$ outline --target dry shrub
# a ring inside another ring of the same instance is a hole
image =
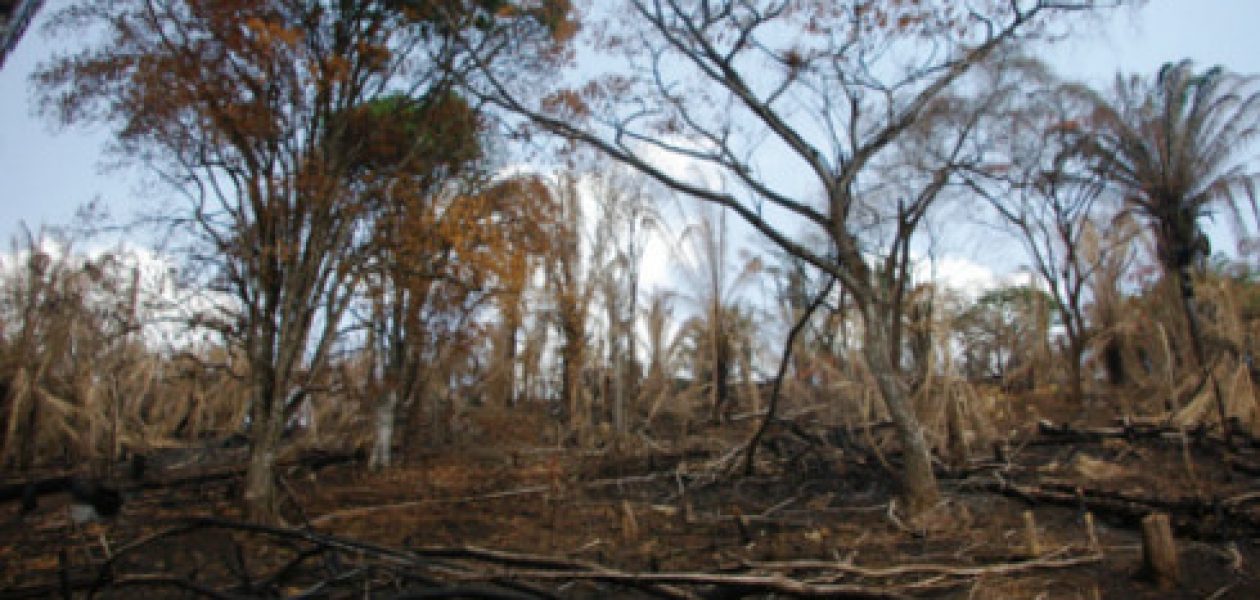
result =
[[[1249,368],[1244,363],[1226,360],[1221,362],[1213,372],[1212,376],[1219,382],[1219,388],[1224,397],[1227,419],[1236,420],[1251,436],[1260,435],[1260,413]],[[1219,423],[1219,418],[1213,382],[1209,381],[1200,387],[1198,393],[1183,407],[1174,413],[1173,422],[1184,427]]]
[[[467,410],[467,418],[470,423],[477,443],[502,447],[526,447],[546,445],[555,419],[545,411],[545,406],[537,403],[523,403],[514,407],[490,406],[473,407]]]
[[[1111,348],[1118,356],[1127,381],[1125,386],[1116,390],[1120,413],[1128,415],[1164,415],[1170,410],[1182,413],[1182,406],[1197,403],[1205,389],[1210,393],[1212,386],[1202,387],[1203,379],[1192,352],[1185,320],[1179,305],[1179,293],[1162,282],[1141,295],[1111,302],[1124,307],[1112,312],[1092,344],[1093,351],[1085,366],[1084,373],[1103,371],[1105,367],[1105,350]],[[1209,275],[1196,278],[1196,310],[1208,363],[1212,365],[1217,380],[1223,382],[1233,377],[1238,360],[1250,351],[1251,330],[1259,324],[1247,320],[1238,297],[1246,291],[1239,284],[1224,277]]]
[[[119,296],[120,282],[104,275],[108,256],[94,262],[62,249],[69,244],[48,243],[28,233],[24,248],[16,245],[0,277],[1,319],[6,336],[0,337],[0,378],[11,383],[1,415],[6,419],[3,460],[25,469],[54,454],[67,461],[94,460],[119,443],[117,420],[123,416],[115,405],[120,394],[133,392],[116,383],[136,351],[127,342],[133,307]]]
[[[684,386],[680,389],[671,389],[667,382],[656,391],[657,397],[653,402],[650,410],[641,427],[643,433],[657,440],[680,441],[688,436],[694,423],[704,420],[708,414],[707,397],[704,386],[698,382]]]
[[[54,464],[107,467],[125,451],[180,445],[182,441],[235,432],[243,422],[245,397],[231,355],[216,349],[190,349],[175,357],[148,349],[143,333],[146,323],[139,307],[140,266],[123,264],[113,253],[91,258],[72,252],[69,244],[30,234],[0,264],[0,383],[0,435],[0,460],[23,469]]]
[[[310,423],[307,427],[306,434],[310,445],[323,448],[339,448],[347,450],[369,449],[375,436],[368,417],[372,413],[364,403],[333,394],[316,394],[310,400],[311,406]]]

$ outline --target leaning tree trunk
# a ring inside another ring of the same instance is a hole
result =
[[[1173,290],[1178,299],[1178,304],[1186,325],[1192,352],[1192,358],[1195,362],[1193,368],[1202,371],[1203,377],[1210,379],[1222,430],[1222,435],[1228,448],[1233,448],[1233,441],[1223,393],[1219,382],[1213,373],[1207,359],[1198,318],[1193,280],[1189,264],[1172,267],[1168,272],[1173,278]]]
[[[911,515],[918,515],[935,506],[939,500],[939,489],[932,468],[930,450],[925,438],[923,428],[914,412],[901,370],[894,361],[888,326],[892,319],[881,318],[870,306],[862,310],[864,321],[864,357],[891,416],[901,444],[904,461],[901,477],[904,499]]]

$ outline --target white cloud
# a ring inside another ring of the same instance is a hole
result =
[[[725,188],[725,180],[722,169],[709,162],[697,159],[680,152],[672,152],[657,145],[643,143],[634,151],[650,165],[658,169],[667,176],[676,180],[708,189],[721,190]],[[686,138],[674,136],[663,138],[661,143],[679,148],[684,151],[706,151],[707,145]]]
[[[989,267],[967,258],[955,256],[948,256],[935,260],[919,260],[914,269],[915,279],[921,281],[928,280],[959,294],[967,300],[974,300],[987,291],[1007,286],[1030,286],[1043,287],[1039,278],[1026,271],[1018,271],[999,275]]]

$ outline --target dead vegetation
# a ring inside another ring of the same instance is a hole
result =
[[[1214,386],[1196,373],[1165,371],[1186,344],[1159,326],[1135,318],[1119,323],[1122,363],[1130,383],[1122,388],[1091,384],[1086,405],[1055,392],[1055,371],[1045,368],[1029,392],[952,375],[949,364],[930,367],[913,397],[946,499],[918,517],[904,509],[896,480],[903,458],[891,423],[860,361],[836,361],[809,344],[798,348],[773,415],[767,419],[771,389],[742,384],[729,419],[715,422],[706,382],[643,386],[628,402],[629,430],[619,435],[593,394],[591,445],[575,447],[569,424],[545,402],[524,400],[510,406],[472,402],[478,388],[453,388],[407,425],[440,436],[401,446],[397,468],[368,472],[363,461],[372,442],[369,399],[354,392],[358,371],[349,364],[295,410],[277,474],[284,522],[273,526],[245,520],[239,501],[247,454],[236,428],[243,418],[243,398],[230,355],[213,350],[164,356],[134,344],[96,344],[99,364],[122,365],[94,389],[82,382],[87,375],[62,364],[64,343],[22,353],[22,336],[6,337],[9,474],[0,490],[0,598],[85,597],[380,597],[724,597],[731,596],[1032,598],[1037,597],[1248,598],[1260,588],[1260,443],[1253,378],[1248,367],[1247,285],[1225,278],[1199,287],[1211,314],[1236,316],[1210,321],[1215,379],[1234,427],[1224,440],[1211,403]],[[29,484],[69,473],[96,476],[121,490],[126,501],[120,516],[78,532],[69,519],[65,494],[39,494],[36,506],[20,506]],[[1168,515],[1178,574],[1165,582],[1144,568],[1143,523],[1152,514]],[[16,330],[87,336],[34,309]],[[748,440],[764,425],[751,471],[743,469]],[[79,268],[67,258],[42,273],[64,276]],[[33,429],[15,425],[35,398]],[[143,455],[147,468],[137,472],[124,459]],[[943,317],[934,340],[949,344]],[[20,448],[37,444],[24,465]],[[69,295],[42,291],[62,304]],[[49,288],[70,285],[49,276]]]
[[[645,432],[584,452],[556,444],[549,413],[527,407],[470,409],[466,438],[448,445],[411,453],[402,467],[371,473],[351,455],[299,455],[292,444],[280,475],[286,525],[268,526],[242,521],[237,495],[244,456],[217,447],[192,460],[163,459],[177,450],[153,451],[157,464],[141,481],[117,480],[128,500],[119,518],[98,527],[109,546],[71,531],[62,500],[54,498],[24,516],[13,501],[5,509],[2,597],[44,597],[61,594],[113,597],[358,597],[366,591],[377,597],[697,597],[728,596],[1033,598],[1048,593],[1055,597],[1250,597],[1258,588],[1255,540],[1260,533],[1260,494],[1256,494],[1260,442],[1240,437],[1233,452],[1208,427],[1180,428],[1163,419],[1094,424],[1032,423],[995,405],[1019,402],[995,389],[972,390],[967,412],[996,431],[1015,431],[991,444],[976,443],[963,463],[937,467],[948,500],[915,521],[900,510],[892,474],[900,458],[887,421],[822,417],[825,408],[785,401],[783,416],[769,427],[755,476],[742,476],[732,467],[755,418],[715,426],[704,417],[710,406],[699,398],[687,436],[655,437]],[[1170,589],[1143,576],[1140,521],[1151,512],[1171,515],[1183,577]],[[932,438],[945,441],[945,419]]]
[[[948,3],[907,3],[895,20],[873,4],[827,14],[833,24],[892,43],[884,56],[913,55],[934,27],[943,51],[888,84],[822,74],[852,68],[878,79],[883,62],[826,33],[809,53],[788,52],[781,97],[796,99],[823,126],[795,132],[770,99],[762,103],[735,61],[753,31],[781,18],[812,36],[832,30],[803,9],[744,19],[742,3],[692,14],[676,3],[632,2],[647,29],[622,38],[633,53],[700,66],[694,96],[677,95],[670,77],[616,80],[624,96],[654,97],[669,121],[639,131],[640,119],[613,112],[593,130],[584,95],[602,96],[601,86],[551,95],[537,111],[512,97],[496,70],[467,74],[446,71],[452,64],[484,65],[464,35],[561,63],[575,30],[567,0],[535,4],[457,3],[469,18],[447,23],[410,3],[178,3],[117,17],[96,13],[123,43],[64,58],[42,76],[47,96],[68,102],[115,102],[114,117],[147,124],[152,138],[119,148],[184,167],[183,186],[215,192],[221,215],[208,215],[197,201],[163,222],[198,239],[182,258],[207,304],[159,307],[153,283],[122,251],[84,256],[29,234],[0,267],[0,597],[581,598],[603,597],[1249,598],[1260,592],[1260,279],[1247,269],[1208,265],[1201,223],[1211,203],[1235,205],[1240,197],[1143,197],[1157,187],[1113,171],[1127,145],[1110,154],[1089,136],[1125,123],[1085,122],[1107,116],[1102,96],[1062,113],[1033,100],[1086,102],[1006,53],[1037,13],[1084,10],[1091,4],[976,7],[973,33],[954,32]],[[1031,209],[1061,192],[1083,194],[1055,215],[1005,213],[1032,241],[1041,279],[969,295],[928,281],[919,272],[919,248],[937,211],[963,184],[1000,205],[1021,191]],[[494,129],[475,106],[496,106],[631,166],[629,171],[569,147],[564,169],[495,181]],[[757,138],[759,122],[809,167],[799,172],[829,196],[816,207],[764,177],[757,144],[743,149],[727,130]],[[674,234],[693,289],[647,295],[640,309],[639,272],[648,243],[642,232]],[[665,231],[656,184],[720,206],[680,232]],[[641,152],[654,146],[727,174],[695,183],[653,167]],[[780,254],[744,257],[727,232],[726,209],[772,238]],[[118,78],[141,57],[169,65],[180,98],[164,78]],[[819,228],[798,238],[761,206],[784,208]],[[1218,82],[1219,70],[1188,79],[1188,62],[1162,70],[1156,82]],[[255,71],[290,76],[285,97],[258,93]],[[433,88],[402,93],[404,64],[430,71]],[[656,136],[689,129],[713,149],[677,145]],[[243,69],[184,59],[201,51],[244,60]],[[435,62],[393,46],[466,51]],[[342,84],[341,63],[376,82],[368,88]],[[151,328],[175,324],[179,343],[158,344]],[[225,92],[259,100],[223,111]],[[114,506],[102,512],[89,497],[105,488]],[[711,113],[716,99],[749,121]],[[303,116],[304,98],[332,103]],[[719,69],[705,66],[735,39]],[[170,32],[194,31],[183,46],[170,41]]]

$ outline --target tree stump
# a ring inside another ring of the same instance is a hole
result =
[[[1155,513],[1143,518],[1142,525],[1144,573],[1160,587],[1166,589],[1175,586],[1180,578],[1179,561],[1168,515]]]
[[[633,541],[639,537],[639,528],[633,507],[629,501],[623,499],[622,504],[622,533],[624,541]]]
[[[1086,512],[1084,516],[1085,525],[1091,551],[1102,556],[1103,549],[1098,536],[1094,517],[1092,512]]]
[[[1023,512],[1023,518],[1025,526],[1026,546],[1026,552],[1032,558],[1036,558],[1040,556],[1042,552],[1036,523],[1033,511],[1028,510]]]

